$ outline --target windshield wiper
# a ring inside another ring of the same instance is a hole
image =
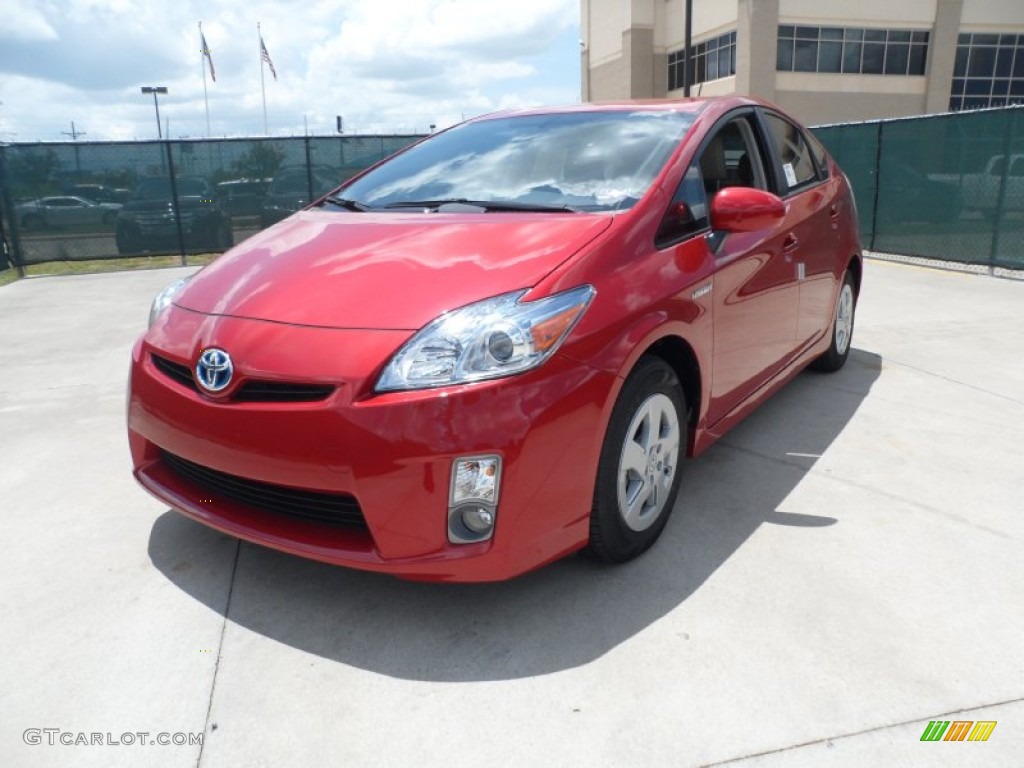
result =
[[[565,204],[548,204],[519,201],[487,200],[475,200],[463,198],[447,198],[443,199],[408,201],[400,201],[387,204],[384,208],[426,208],[433,209],[452,204],[469,206],[495,212],[509,211],[516,212],[564,212],[577,213],[581,210]]]
[[[332,195],[324,198],[324,201],[345,209],[356,212],[366,212],[373,209],[369,206],[354,199],[348,199]]]

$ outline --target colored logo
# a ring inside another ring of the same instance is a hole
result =
[[[202,352],[196,365],[195,371],[197,381],[201,388],[209,392],[220,392],[230,384],[233,372],[233,365],[230,357],[226,351],[216,348],[208,348]]]
[[[920,739],[922,741],[987,741],[997,724],[997,721],[930,721]]]

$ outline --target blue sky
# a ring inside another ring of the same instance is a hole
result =
[[[159,108],[172,137],[207,135],[197,21],[201,21],[216,69],[217,81],[207,80],[211,136],[262,135],[264,130],[256,22],[261,22],[264,41],[277,70],[278,81],[265,70],[268,129],[271,135],[285,135],[334,132],[336,114],[344,115],[346,132],[413,132],[501,108],[579,101],[579,6],[577,0],[517,0],[516,4],[469,0],[310,0],[301,4],[274,0],[178,0],[0,0],[0,141],[64,141],[73,121],[86,140],[154,138],[156,126],[152,100],[138,91],[141,85],[165,85],[169,91]]]

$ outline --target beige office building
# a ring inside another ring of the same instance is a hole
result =
[[[770,99],[810,124],[955,111],[1024,102],[1024,0],[707,0],[581,0],[582,99],[588,101],[646,98],[683,97],[688,79],[691,95],[746,94]],[[686,7],[690,2],[691,36],[689,67],[685,53]]]

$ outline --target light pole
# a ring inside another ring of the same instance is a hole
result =
[[[162,140],[162,132],[157,95],[162,94],[166,95],[168,91],[167,87],[161,86],[154,87],[148,86],[144,86],[140,88],[143,94],[152,94],[153,98],[158,129],[158,138]]]
[[[691,93],[691,86],[695,77],[695,69],[692,57],[693,53],[692,42],[692,0],[686,0],[685,5],[684,30],[684,97],[690,97]]]

